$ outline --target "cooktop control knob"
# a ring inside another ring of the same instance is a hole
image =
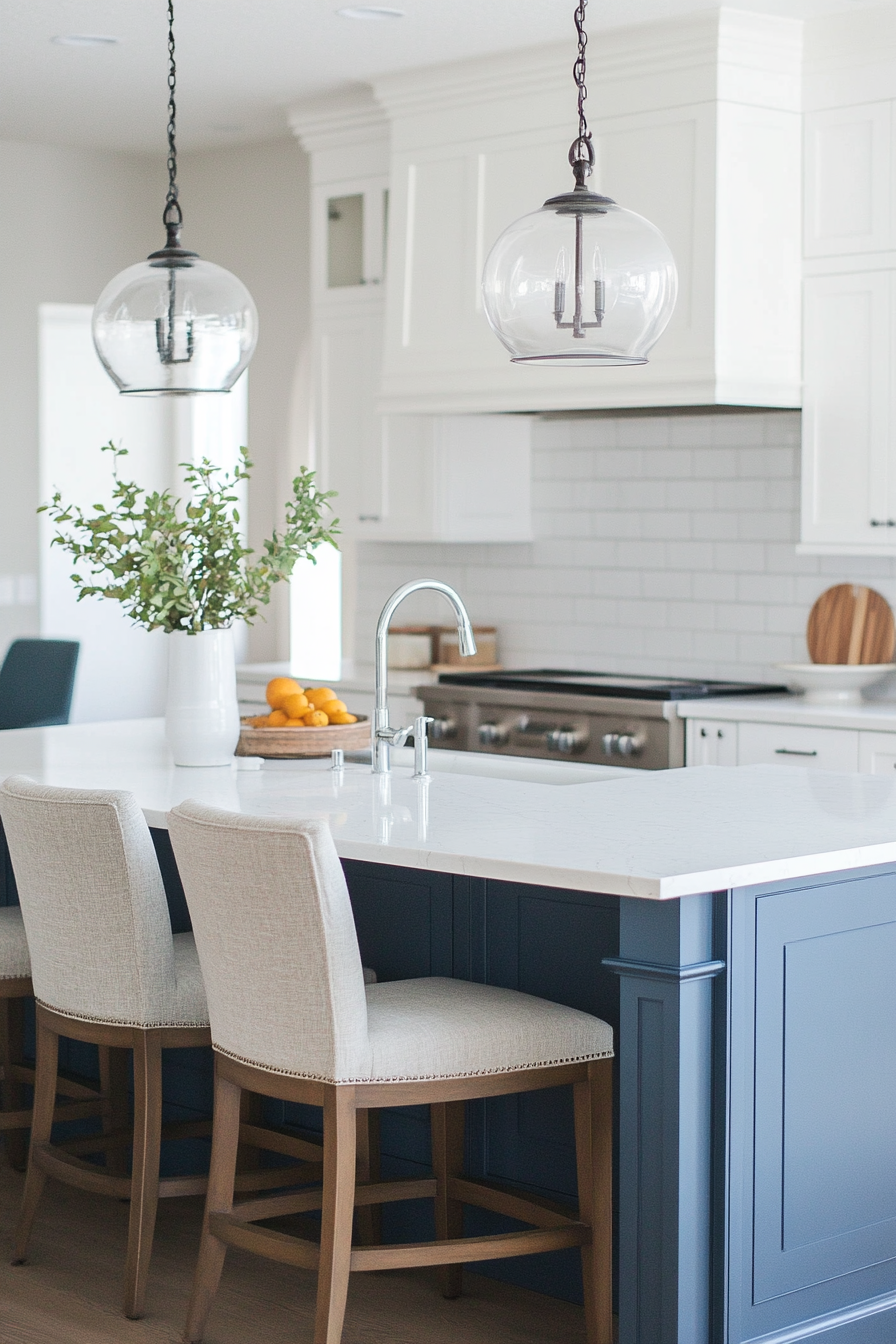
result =
[[[572,754],[578,751],[584,750],[588,743],[588,737],[586,733],[572,728],[556,728],[549,731],[544,735],[548,749],[564,754]]]
[[[478,730],[478,736],[480,744],[486,746],[498,746],[506,744],[509,738],[509,730],[502,725],[487,722],[479,725]]]
[[[431,720],[429,730],[429,735],[432,740],[440,740],[449,739],[455,737],[457,733],[457,724],[454,719],[436,717]]]
[[[608,733],[602,736],[603,753],[608,756],[617,755],[626,757],[639,755],[644,748],[644,737],[639,734],[615,733]]]

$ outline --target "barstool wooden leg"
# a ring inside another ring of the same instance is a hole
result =
[[[431,1104],[432,1159],[437,1185],[435,1201],[436,1238],[440,1240],[457,1238],[463,1236],[463,1204],[459,1201],[449,1198],[448,1185],[449,1178],[462,1176],[464,1167],[464,1136],[465,1102],[455,1102]],[[462,1264],[440,1266],[438,1270],[441,1294],[448,1299],[460,1297],[462,1290]]]
[[[133,1047],[135,1095],[130,1218],[125,1277],[124,1312],[130,1320],[142,1316],[157,1211],[162,1112],[161,1037],[157,1030],[135,1030]]]
[[[356,1180],[360,1185],[379,1179],[377,1120],[379,1114],[366,1108],[356,1111]],[[381,1228],[380,1205],[367,1205],[357,1209],[355,1217],[360,1243],[364,1245],[375,1245],[381,1241]]]
[[[38,1007],[36,1026],[36,1073],[31,1132],[31,1141],[24,1192],[15,1238],[14,1264],[24,1263],[31,1230],[38,1203],[47,1178],[35,1160],[35,1150],[51,1140],[58,1069],[58,1035],[42,1021],[41,1011]]]
[[[355,1094],[352,1086],[332,1085],[326,1087],[324,1103],[324,1168],[321,1239],[314,1340],[314,1344],[340,1344],[346,1304],[351,1260],[351,1241],[355,1191],[356,1142]]]
[[[106,1099],[102,1119],[102,1130],[105,1135],[127,1128],[129,1121],[128,1090],[128,1051],[121,1049],[102,1045],[98,1047],[100,1083],[101,1091]],[[127,1154],[124,1145],[112,1145],[106,1150],[105,1165],[108,1172],[114,1175],[127,1175]]]
[[[242,1089],[220,1075],[216,1067],[214,1097],[214,1127],[206,1207],[184,1338],[185,1344],[198,1344],[202,1340],[209,1311],[220,1280],[227,1246],[209,1232],[209,1215],[215,1213],[229,1213],[232,1209],[239,1140]]]
[[[0,1062],[3,1066],[4,1078],[2,1093],[4,1110],[9,1112],[24,1109],[24,1085],[12,1076],[12,1066],[22,1062],[24,1046],[23,1041],[23,1017],[24,1001],[20,998],[1,998],[0,1003]],[[26,1170],[28,1145],[27,1128],[5,1130],[5,1141],[7,1159],[14,1170],[22,1171]]]
[[[592,1227],[591,1243],[581,1247],[584,1304],[587,1344],[613,1344],[612,1291],[612,1060],[599,1060],[588,1064],[588,1079],[574,1084],[575,1124],[580,1219]]]

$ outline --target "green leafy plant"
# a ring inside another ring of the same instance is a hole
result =
[[[94,595],[120,601],[130,619],[149,630],[196,632],[229,627],[235,620],[254,621],[276,582],[289,578],[298,559],[313,556],[314,549],[325,542],[335,546],[338,518],[325,523],[322,518],[334,493],[317,489],[312,471],[303,468],[292,482],[292,496],[286,503],[286,526],[265,540],[259,557],[240,536],[237,485],[249,478],[252,465],[245,447],[232,474],[204,460],[199,464],[182,463],[188,494],[184,502],[168,491],[149,492],[119,477],[118,465],[128,451],[110,442],[101,450],[113,454],[112,505],[95,504],[89,512],[63,502],[59,491],[41,508],[60,529],[52,541],[70,553],[78,566],[72,577],[80,600]]]

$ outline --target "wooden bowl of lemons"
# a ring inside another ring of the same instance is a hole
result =
[[[243,719],[236,755],[280,759],[328,756],[334,747],[356,750],[369,746],[370,728],[368,718],[351,713],[330,687],[303,688],[294,678],[278,677],[268,683],[265,694],[271,713]]]

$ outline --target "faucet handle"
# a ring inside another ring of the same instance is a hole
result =
[[[428,779],[427,767],[428,763],[428,746],[427,727],[435,720],[430,716],[422,715],[415,718],[413,726],[413,730],[415,749],[415,757],[413,779]]]
[[[381,740],[386,741],[390,746],[401,747],[405,745],[409,736],[414,732],[413,725],[409,725],[403,728],[396,728],[394,729],[390,726],[380,728],[376,730],[376,736]]]

